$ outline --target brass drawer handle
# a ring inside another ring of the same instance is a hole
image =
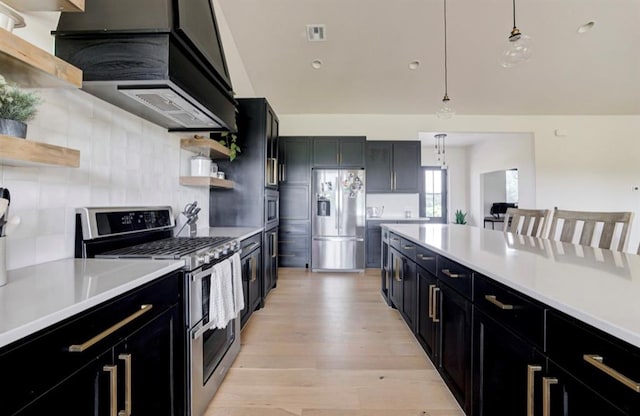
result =
[[[153,308],[153,304],[143,304],[139,310],[128,317],[119,322],[97,335],[92,338],[81,344],[75,344],[68,347],[68,352],[83,352],[89,348],[115,332],[124,326],[133,321],[142,315],[148,312]]]
[[[550,394],[551,396],[550,387],[551,385],[558,384],[557,378],[543,377],[543,416],[551,416],[551,401]]]
[[[125,409],[118,412],[118,416],[131,416],[132,410],[132,389],[131,385],[132,381],[132,358],[131,354],[119,354],[118,358],[125,362]]]
[[[436,287],[435,287],[433,291],[433,307],[432,318],[432,322],[436,323],[440,322],[440,319],[436,317],[437,311],[437,294],[440,290],[440,288]]]
[[[435,256],[426,256],[423,254],[417,254],[417,258],[424,261],[433,261],[435,260]]]
[[[391,240],[395,242],[399,242],[401,240],[398,238],[391,238]]]
[[[415,249],[415,246],[409,245],[403,245],[403,247],[402,248],[406,250],[411,250]]]
[[[105,365],[102,370],[109,373],[109,385],[110,389],[109,400],[109,416],[118,416],[118,412],[117,405],[118,407],[117,398],[117,390],[118,392],[117,381],[118,377],[117,372],[117,366],[113,365]]]
[[[640,383],[636,382],[610,367],[604,364],[603,357],[597,355],[583,354],[583,359],[588,363],[592,365],[603,372],[637,393],[640,393]]]
[[[428,316],[429,318],[433,318],[433,311],[434,295],[433,297],[435,285],[432,284],[428,286],[429,290],[428,301],[429,310],[428,311]]]
[[[535,372],[541,371],[543,367],[536,365],[528,365],[527,374],[527,416],[534,416],[534,404]]]
[[[249,266],[251,269],[251,277],[249,281],[250,282],[255,282],[257,278],[257,264],[255,256],[253,257],[251,257],[249,262]]]
[[[503,310],[513,310],[514,306],[509,304],[505,304],[497,300],[496,296],[492,295],[485,295],[485,299],[494,305]]]
[[[464,274],[452,273],[451,273],[449,269],[442,269],[441,272],[446,276],[450,278],[458,278],[466,276]]]

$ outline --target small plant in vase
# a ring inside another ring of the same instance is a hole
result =
[[[236,158],[238,153],[241,153],[241,150],[237,143],[237,138],[236,134],[227,132],[221,132],[220,135],[219,143],[229,148],[230,151],[229,160],[232,161]]]
[[[460,210],[457,210],[455,213],[455,224],[466,224],[466,218],[467,214]]]
[[[0,75],[0,134],[18,137],[22,138],[26,138],[27,122],[33,119],[37,111],[37,107],[41,102],[40,96],[33,92],[27,92],[15,86],[8,85],[4,77]]]

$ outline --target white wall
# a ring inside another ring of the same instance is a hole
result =
[[[534,155],[535,147],[533,134],[510,134],[502,135],[497,139],[484,141],[469,148],[469,163],[470,199],[471,219],[470,224],[482,226],[482,220],[488,210],[483,204],[482,174],[499,170],[518,169],[518,182],[519,206],[523,208],[536,208],[536,168]],[[503,194],[502,200],[506,199]]]
[[[498,171],[494,172],[484,173],[480,175],[480,181],[481,187],[480,194],[482,198],[481,205],[482,203],[482,211],[479,213],[483,216],[486,216],[490,214],[490,209],[493,202],[502,202],[506,201],[506,175],[505,171]]]
[[[468,202],[469,188],[468,151],[468,147],[446,147],[446,156],[448,191],[447,205],[448,205],[448,222],[455,222],[455,211],[458,210],[469,213],[469,206]],[[439,166],[440,164],[437,160],[437,155],[434,153],[433,144],[428,144],[423,146],[421,150],[422,166]],[[468,215],[466,220],[470,220],[470,215]]]
[[[369,139],[406,139],[417,138],[420,131],[487,132],[530,133],[533,138],[533,167],[527,180],[524,168],[510,164],[506,166],[492,166],[486,171],[518,167],[519,173],[521,206],[550,207],[558,206],[567,209],[632,211],[636,213],[629,244],[629,251],[636,251],[640,238],[640,191],[633,191],[633,186],[640,186],[640,116],[457,116],[449,120],[441,120],[429,115],[370,115],[363,114],[293,115],[279,114],[282,135],[365,135]],[[469,184],[468,198],[452,201],[450,208],[470,207],[470,202],[480,200],[471,190],[477,185]],[[480,209],[478,205],[472,209],[472,219],[478,217]],[[558,129],[566,131],[567,137],[557,137],[554,132]],[[469,159],[469,176],[479,168],[470,168],[473,162]],[[447,163],[453,168],[454,162],[450,156]],[[536,189],[527,195],[526,188]]]

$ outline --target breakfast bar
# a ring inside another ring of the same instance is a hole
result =
[[[640,296],[640,256],[461,225],[425,225],[383,224],[382,251],[382,295],[391,306],[397,308],[433,362],[466,414],[514,415],[519,414],[591,414],[623,415],[638,414],[640,407],[640,310],[637,300]]]

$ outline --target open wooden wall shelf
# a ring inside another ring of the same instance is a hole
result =
[[[76,168],[80,166],[80,152],[77,150],[59,146],[36,142],[29,140],[8,136],[0,135],[0,164],[11,166],[45,166],[72,167]]]
[[[10,82],[17,84],[22,87],[31,88],[46,88],[51,87],[80,88],[82,84],[82,70],[41,49],[8,31],[0,28],[0,66],[2,75]]]
[[[180,176],[180,184],[184,186],[195,186],[215,188],[224,189],[232,189],[235,187],[235,183],[229,180],[209,177],[203,176]]]
[[[74,12],[84,12],[85,8],[85,0],[3,0],[4,3],[17,10],[26,12],[39,11],[51,11]]]
[[[230,150],[215,140],[203,137],[198,136],[191,138],[181,138],[181,148],[190,151],[202,154],[211,158],[212,159],[228,159],[230,154]]]

